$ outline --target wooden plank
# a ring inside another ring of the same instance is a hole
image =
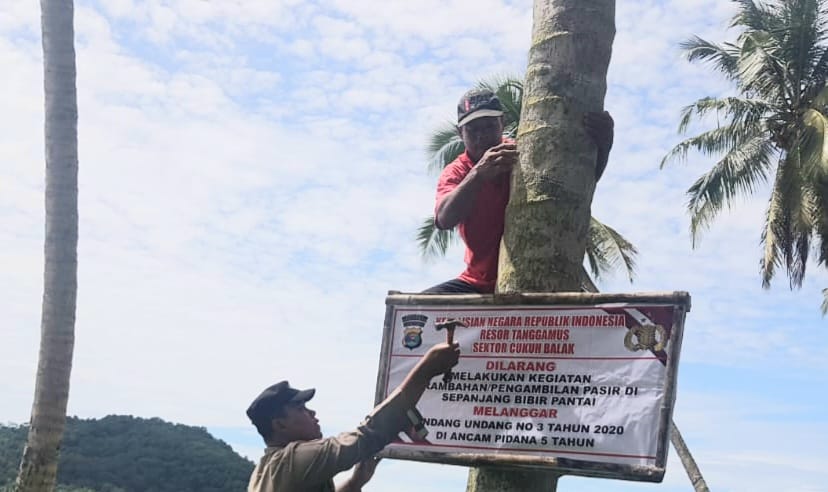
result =
[[[624,293],[619,294],[574,292],[554,293],[485,294],[454,294],[448,295],[436,294],[404,293],[397,291],[389,291],[386,301],[387,305],[518,305],[552,305],[561,306],[570,305],[574,306],[623,303],[632,304],[638,303],[669,304],[683,306],[686,313],[690,311],[691,301],[689,292],[679,291],[664,293],[660,292]]]
[[[446,455],[415,450],[404,450],[398,448],[391,450],[381,451],[378,455],[385,458],[463,466],[469,467],[490,466],[510,468],[541,469],[563,474],[570,473],[582,476],[601,478],[610,478],[633,481],[662,482],[665,471],[664,467],[625,465],[589,462],[559,458],[540,458],[532,456],[505,454],[494,455],[479,453],[460,453],[448,456]]]

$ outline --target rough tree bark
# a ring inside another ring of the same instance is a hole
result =
[[[615,0],[536,0],[534,4],[534,22],[518,138],[520,164],[513,172],[510,202],[506,211],[506,224],[500,253],[498,291],[570,291],[579,289],[595,181],[596,147],[586,134],[582,121],[585,112],[602,110],[606,88],[606,78],[615,31]]]

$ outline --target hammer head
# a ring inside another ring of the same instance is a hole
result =
[[[454,319],[450,319],[440,323],[436,323],[434,328],[438,331],[445,329],[449,331],[453,331],[457,326],[464,327],[468,327],[465,323],[459,320]]]

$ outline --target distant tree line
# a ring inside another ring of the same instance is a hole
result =
[[[211,436],[204,428],[169,423],[157,418],[145,419],[128,416],[108,416],[100,420],[69,417],[60,455],[57,492],[237,492],[245,489],[254,464],[233,451],[228,444]],[[0,425],[0,492],[7,492],[15,479],[28,430],[26,426]]]

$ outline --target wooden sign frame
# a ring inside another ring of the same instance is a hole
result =
[[[670,439],[669,435],[676,394],[676,379],[685,318],[691,307],[690,295],[686,292],[619,294],[593,293],[534,293],[499,295],[482,295],[470,294],[452,295],[408,294],[390,290],[386,300],[386,310],[375,398],[377,404],[385,398],[389,381],[390,358],[393,344],[395,312],[399,309],[451,306],[484,307],[488,306],[531,307],[553,306],[562,308],[571,307],[643,305],[672,306],[674,314],[666,348],[666,380],[664,384],[664,394],[658,413],[657,451],[653,465],[634,465],[600,462],[587,459],[520,454],[500,450],[496,452],[474,452],[429,451],[391,445],[380,454],[387,458],[475,467],[488,466],[542,469],[562,474],[652,482],[659,482],[663,480]]]

